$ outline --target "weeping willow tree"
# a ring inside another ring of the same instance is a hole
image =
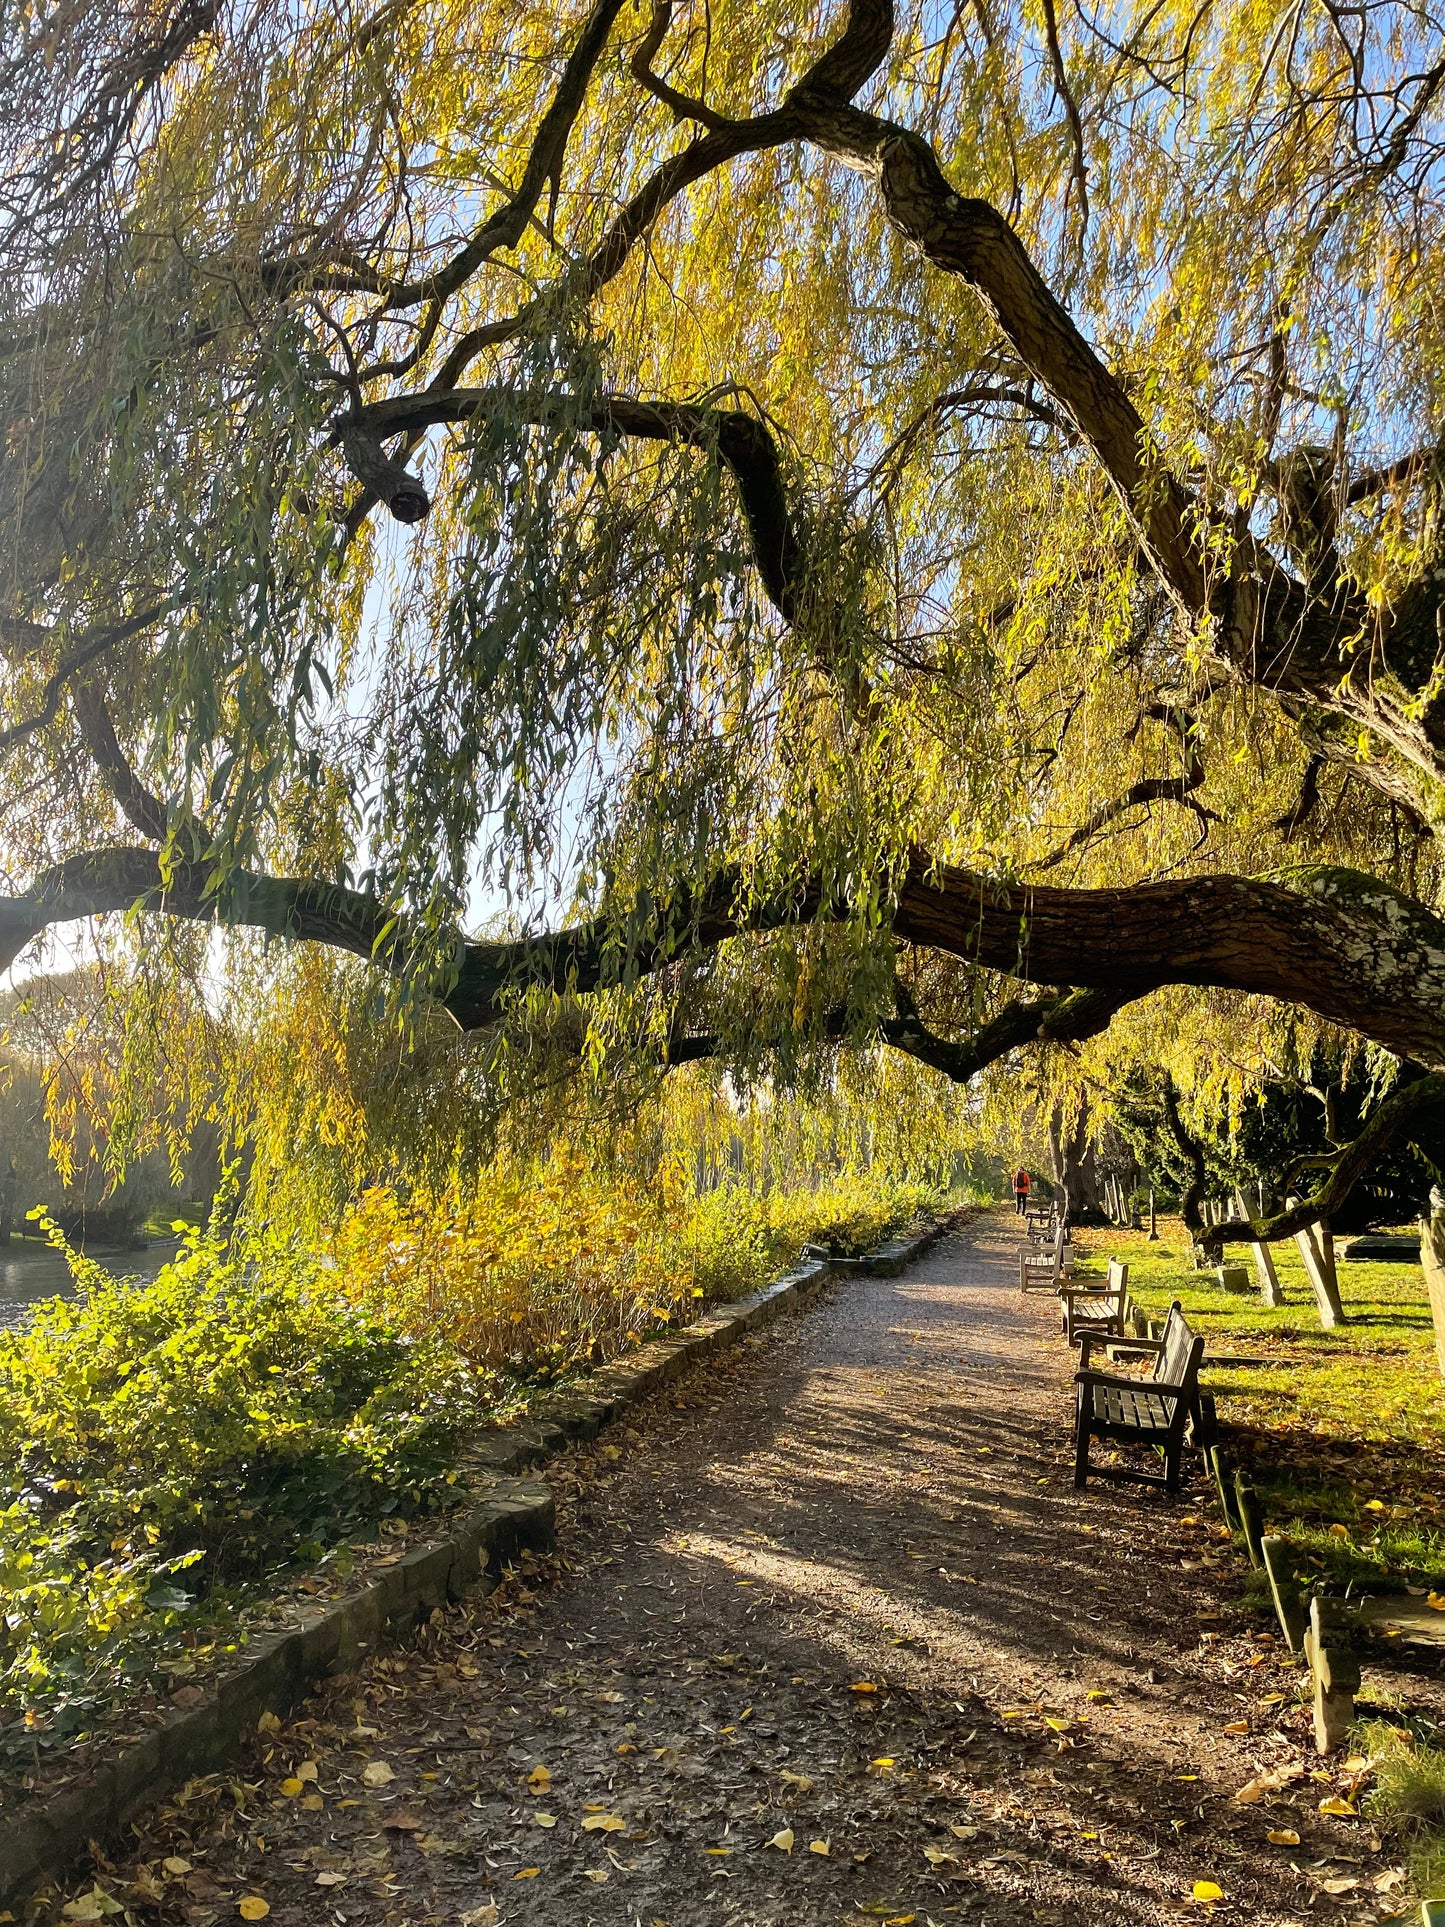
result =
[[[128,913],[126,942],[149,949],[160,917],[334,948],[362,959],[405,1024],[434,1007],[465,1033],[512,1039],[513,1064],[711,1061],[752,1077],[842,1046],[891,1047],[957,1083],[1025,1048],[1097,1038],[1126,1007],[1145,1041],[1179,1002],[1224,996],[1260,1034],[1299,1017],[1359,1037],[1400,1068],[1394,1130],[1445,1092],[1445,924],[1437,913],[1445,790],[1441,23],[1405,0],[1277,5],[844,4],[493,5],[486,0],[140,0],[89,10],[5,0],[0,623],[8,892],[0,907],[5,962],[66,920]]]

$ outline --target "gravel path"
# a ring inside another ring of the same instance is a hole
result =
[[[850,1280],[811,1312],[761,1334],[670,1390],[604,1442],[555,1465],[560,1552],[429,1629],[419,1645],[332,1686],[298,1722],[264,1738],[233,1784],[206,1783],[146,1828],[134,1859],[102,1870],[101,1886],[142,1918],[207,1923],[268,1915],[279,1923],[549,1927],[777,1927],[858,1921],[1129,1924],[1212,1917],[1233,1922],[1367,1921],[1390,1910],[1373,1881],[1388,1865],[1361,1822],[1320,1817],[1321,1786],[1281,1647],[1245,1630],[1235,1556],[1217,1535],[1201,1488],[1177,1501],[1103,1484],[1074,1493],[1067,1433],[1071,1364],[1046,1302],[1016,1292],[1016,1224],[992,1213],[944,1241],[900,1280]],[[1257,1805],[1232,1796],[1262,1771],[1277,1783]],[[1222,1900],[1195,1899],[1195,1882],[1213,1882]],[[1269,1843],[1269,1831],[1303,1835],[1303,1845]]]

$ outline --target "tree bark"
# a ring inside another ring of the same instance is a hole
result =
[[[1339,869],[1300,873],[1295,890],[1266,880],[1210,875],[1108,890],[1060,889],[994,881],[915,855],[895,895],[893,934],[1031,983],[1099,992],[1122,1003],[1169,983],[1224,986],[1299,1004],[1429,1068],[1445,1068],[1445,924],[1420,904],[1378,881]],[[122,848],[86,853],[46,871],[23,897],[0,898],[0,969],[8,966],[37,934],[54,923],[136,908],[331,944],[401,976],[412,976],[425,949],[421,935],[378,899],[339,884],[180,864],[164,875],[154,850]],[[748,897],[735,873],[722,872],[706,887],[679,888],[647,939],[629,941],[625,914],[501,944],[455,941],[451,967],[419,988],[444,1006],[463,1030],[498,1023],[522,986],[583,994],[710,950],[727,938],[845,917],[849,908],[807,877],[770,898]]]

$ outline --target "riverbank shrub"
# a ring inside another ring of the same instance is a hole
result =
[[[366,1193],[324,1251],[264,1228],[188,1230],[177,1257],[150,1282],[123,1279],[68,1251],[78,1293],[39,1304],[19,1327],[0,1333],[0,1766],[101,1722],[188,1645],[214,1644],[245,1606],[291,1571],[369,1537],[390,1514],[412,1519],[448,1503],[466,1435],[522,1407],[541,1385],[693,1316],[706,1302],[740,1296],[789,1266],[806,1241],[872,1244],[938,1198],[915,1187],[857,1179],[773,1198],[724,1187],[694,1199],[679,1182],[631,1186],[563,1161],[456,1203],[404,1203],[389,1190]]]
[[[741,1297],[788,1268],[810,1242],[847,1254],[867,1248],[941,1200],[936,1190],[880,1178],[842,1178],[821,1188],[760,1195],[741,1185],[723,1185],[696,1196],[674,1170],[643,1180],[601,1175],[574,1157],[559,1157],[540,1172],[497,1176],[468,1196],[402,1201],[391,1189],[369,1191],[344,1221],[333,1246],[338,1279],[347,1295],[417,1333],[444,1334],[475,1366],[542,1378],[615,1353],[668,1325],[690,1318],[701,1304]]]
[[[197,1231],[153,1281],[139,1285],[76,1256],[77,1298],[45,1301],[19,1329],[0,1334],[0,1718],[60,1709],[144,1671],[162,1645],[207,1606],[222,1612],[238,1591],[397,1510],[419,1511],[440,1502],[457,1439],[488,1389],[446,1341],[415,1336],[341,1296],[318,1259],[264,1233],[226,1241]]]

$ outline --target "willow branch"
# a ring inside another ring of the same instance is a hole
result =
[[[443,302],[458,291],[494,252],[517,246],[549,179],[557,179],[573,127],[583,106],[590,81],[624,0],[596,0],[568,59],[552,99],[537,128],[517,192],[483,221],[463,247],[435,272],[390,288],[381,311],[397,311],[424,302]]]
[[[800,548],[775,441],[764,422],[745,412],[621,396],[582,398],[551,392],[531,395],[508,389],[485,388],[432,391],[371,404],[348,416],[336,432],[354,469],[353,450],[360,445],[379,450],[380,442],[402,431],[412,436],[441,423],[466,421],[497,411],[545,429],[581,431],[684,444],[715,452],[737,483],[759,575],[770,598],[788,621],[796,621],[801,567]],[[403,469],[394,470],[421,491],[421,485]]]
[[[1369,1118],[1354,1139],[1327,1158],[1318,1156],[1312,1161],[1326,1164],[1328,1174],[1312,1195],[1260,1222],[1232,1219],[1208,1228],[1202,1239],[1212,1249],[1231,1242],[1275,1242],[1295,1235],[1308,1225],[1330,1217],[1344,1205],[1358,1180],[1398,1141],[1409,1141],[1422,1124],[1435,1121],[1445,1110],[1445,1076],[1437,1072],[1423,1076],[1394,1091]]]
[[[1063,889],[1000,882],[932,861],[916,854],[893,892],[893,935],[1042,987],[1067,983],[1123,1001],[1173,983],[1241,990],[1297,1004],[1434,1070],[1445,1070],[1445,921],[1377,880],[1339,869],[1300,873],[1293,889],[1271,880],[1226,875],[1185,877],[1113,890]],[[66,920],[134,908],[322,942],[351,952],[413,983],[438,944],[372,896],[318,880],[271,877],[192,864],[163,871],[154,850],[118,849],[77,855],[44,874],[21,896],[0,899],[0,968],[6,967],[41,929]],[[632,980],[683,957],[703,955],[731,937],[848,918],[851,907],[809,876],[768,896],[749,894],[735,873],[723,869],[701,885],[681,886],[642,922],[626,907],[572,927],[504,943],[452,943],[452,964],[416,987],[443,1005],[464,1029],[482,1029],[508,1013],[519,987],[581,993]]]
[[[670,0],[657,0],[646,34],[631,58],[630,71],[639,84],[670,109],[678,121],[690,120],[710,129],[719,130],[731,124],[729,118],[709,108],[706,104],[675,89],[655,72],[652,64],[659,52],[671,24],[672,13]]]
[[[103,693],[92,678],[75,685],[70,699],[83,742],[126,818],[142,835],[163,844],[168,836],[168,815],[165,804],[140,781],[120,745]]]

